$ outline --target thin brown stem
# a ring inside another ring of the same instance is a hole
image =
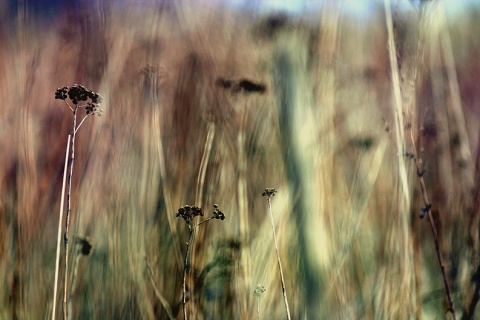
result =
[[[70,166],[68,176],[67,200],[66,217],[64,238],[65,248],[65,254],[64,277],[64,285],[63,308],[63,319],[66,320],[68,319],[67,305],[68,299],[68,264],[69,260],[68,251],[68,243],[69,223],[71,208],[71,193],[72,181],[74,158],[74,149],[76,130],[76,119],[78,108],[77,104],[73,110],[73,115],[72,136],[71,143]]]
[[[192,228],[190,224],[188,224],[189,232],[189,237],[187,242],[186,243],[186,249],[184,266],[183,281],[183,286],[182,305],[183,309],[184,319],[187,320],[186,301],[186,283],[188,264],[189,248],[189,244],[192,238],[193,231],[194,229]]]
[[[215,216],[211,216],[213,217],[208,218],[204,220],[203,220],[197,224],[193,227],[194,229],[198,227],[200,225],[206,222],[215,218]]]
[[[441,271],[444,284],[449,305],[448,311],[452,313],[454,320],[456,320],[456,316],[455,309],[447,276],[444,262],[441,251],[440,243],[438,237],[438,233],[433,216],[431,210],[431,205],[429,201],[423,176],[423,170],[421,161],[418,157],[414,139],[412,130],[410,132],[410,137],[416,166],[417,174],[419,178],[421,192],[424,204],[426,209],[432,232],[434,240],[437,256]]]
[[[289,307],[287,297],[283,271],[280,258],[277,242],[275,228],[272,211],[271,202],[271,196],[268,196],[268,202],[272,228],[273,232],[274,241],[276,252],[278,264],[279,269],[281,277],[282,290],[287,314],[287,319],[289,320],[291,319]]]

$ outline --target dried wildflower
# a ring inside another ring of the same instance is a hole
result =
[[[100,116],[102,115],[103,109],[99,107],[99,104],[90,102],[88,102],[85,108],[86,112],[87,115],[91,115],[96,114]]]
[[[57,88],[55,94],[55,99],[65,100],[67,98],[67,94],[68,88],[69,87],[65,86],[61,88]]]
[[[245,94],[251,94],[256,93],[261,94],[265,93],[267,89],[266,85],[262,83],[256,82],[246,79],[241,79],[237,81],[223,78],[217,78],[215,85],[223,89],[228,90],[235,94],[241,92]]]
[[[59,99],[64,100],[69,97],[73,104],[77,104],[81,101],[86,101],[90,99],[92,103],[97,105],[102,102],[103,98],[99,94],[87,89],[84,85],[74,84],[70,87],[66,86],[56,89],[55,95],[55,99]]]
[[[203,210],[201,208],[194,206],[186,205],[180,208],[179,208],[177,214],[176,212],[176,217],[182,217],[186,222],[188,224],[197,216],[204,216]]]
[[[266,85],[265,85],[261,83],[256,83],[247,79],[241,79],[238,84],[239,89],[245,93],[247,94],[256,93],[262,94],[266,92]]]
[[[81,246],[80,253],[86,256],[90,255],[92,251],[93,247],[92,243],[86,238],[78,237],[76,239],[77,244],[78,244]]]
[[[254,294],[258,297],[260,297],[261,294],[267,291],[265,287],[266,286],[261,285],[257,285],[254,291]]]
[[[263,191],[262,196],[269,196],[267,197],[275,196],[276,192],[277,194],[277,189],[273,188],[265,188],[264,193]]]
[[[215,219],[224,220],[225,218],[225,216],[223,212],[218,209],[218,205],[216,204],[214,204],[214,209],[213,216]]]

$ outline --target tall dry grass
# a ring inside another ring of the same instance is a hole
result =
[[[196,231],[188,282],[194,314],[200,319],[254,319],[259,314],[268,320],[286,317],[269,219],[261,193],[267,185],[279,189],[272,206],[290,308],[293,319],[395,319],[444,317],[446,306],[443,284],[428,223],[418,218],[423,205],[416,180],[415,164],[401,155],[412,151],[402,135],[405,128],[395,126],[395,116],[407,121],[425,166],[425,179],[458,315],[469,309],[475,289],[470,280],[478,265],[478,153],[479,111],[478,84],[478,7],[473,7],[460,18],[450,14],[438,3],[392,12],[400,74],[402,103],[409,108],[395,115],[384,8],[373,8],[368,19],[349,14],[340,2],[300,18],[277,15],[264,16],[235,11],[221,5],[201,6],[185,1],[160,4],[106,1],[87,4],[75,3],[76,10],[60,9],[54,17],[46,20],[20,4],[15,14],[3,13],[0,53],[0,162],[3,168],[0,190],[0,319],[33,319],[49,317],[52,309],[57,216],[60,198],[64,150],[70,124],[69,114],[53,98],[56,87],[79,82],[103,94],[104,116],[84,123],[76,145],[77,153],[73,187],[71,235],[89,239],[93,244],[92,254],[76,259],[71,316],[80,319],[111,318],[168,319],[166,304],[176,318],[183,318],[181,309],[185,223],[174,217],[178,208],[188,203],[207,208],[218,202],[226,216],[225,222],[204,225]],[[215,84],[218,77],[235,80],[248,79],[268,86],[265,94],[252,94],[223,89]],[[259,284],[267,289],[258,301],[254,291]],[[77,255],[78,245],[70,249]]]

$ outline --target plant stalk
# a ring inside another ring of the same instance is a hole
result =
[[[73,120],[71,144],[70,163],[69,171],[68,175],[67,202],[66,214],[65,231],[64,235],[65,253],[64,279],[64,285],[63,308],[63,319],[66,320],[68,319],[67,305],[68,299],[68,264],[69,260],[68,251],[68,243],[69,223],[71,208],[71,194],[72,180],[74,160],[74,150],[76,131],[76,119],[78,108],[78,103],[73,110]]]
[[[450,287],[448,281],[445,267],[441,251],[441,249],[438,237],[438,233],[433,216],[431,211],[431,207],[426,190],[425,182],[423,176],[423,171],[421,162],[418,158],[414,140],[413,133],[410,131],[410,135],[413,151],[417,172],[417,176],[419,177],[420,187],[422,195],[425,208],[429,208],[427,213],[431,228],[434,240],[437,256],[440,267],[448,301],[449,305],[449,310],[452,314],[454,320],[456,320],[456,314]]]
[[[65,157],[64,172],[62,183],[59,220],[58,228],[57,247],[55,267],[54,293],[53,296],[53,307],[51,320],[55,320],[56,312],[57,293],[58,287],[59,263],[60,257],[61,235],[62,224],[63,218],[63,214],[65,194],[66,182],[69,156],[71,137],[69,134],[67,141],[66,153]]]
[[[282,290],[284,298],[285,308],[286,306],[287,318],[289,320],[291,320],[290,312],[287,298],[286,289],[284,278],[283,271],[280,258],[277,242],[273,217],[271,203],[271,196],[268,196],[268,202],[271,221],[273,233],[274,241],[276,252],[278,264],[279,269],[281,277]]]
[[[190,224],[188,224],[189,232],[189,237],[187,242],[186,243],[186,249],[184,266],[183,281],[183,286],[182,305],[183,309],[184,319],[187,320],[186,301],[186,281],[188,264],[189,248],[189,244],[192,238],[193,233],[193,229]]]

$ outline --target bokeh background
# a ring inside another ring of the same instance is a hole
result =
[[[324,1],[289,12],[260,6],[258,0],[235,3],[185,0],[23,1],[12,0],[0,3],[0,272],[0,319],[49,319],[52,313],[57,233],[66,142],[71,129],[71,111],[53,95],[57,87],[79,83],[103,95],[103,117],[89,117],[77,133],[71,225],[70,291],[69,311],[72,319],[183,319],[181,304],[183,264],[188,228],[174,213],[185,204],[201,206],[209,217],[216,202],[227,218],[207,222],[196,230],[188,279],[189,312],[192,319],[283,319],[286,315],[266,198],[261,195],[266,186],[278,189],[272,208],[292,319],[450,319],[430,225],[418,216],[423,205],[414,163],[409,157],[412,136],[425,170],[424,177],[458,317],[472,315],[479,278],[478,268],[480,87],[480,3],[468,1],[457,7],[442,1],[392,1],[391,8],[400,82],[403,128],[396,128],[385,6],[383,2],[350,2]],[[267,88],[257,93],[235,85],[244,79]],[[86,240],[93,246],[90,255],[81,253]],[[253,290],[262,285],[267,290],[258,297]],[[58,295],[56,315],[61,318],[61,299]]]

